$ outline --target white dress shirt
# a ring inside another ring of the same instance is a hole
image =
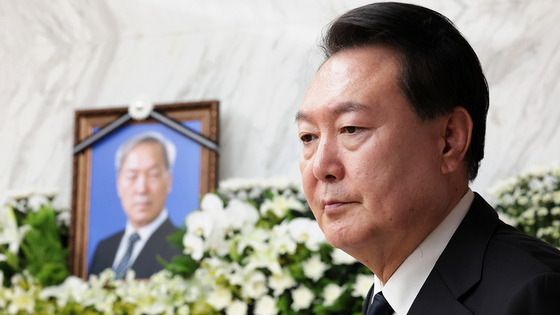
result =
[[[121,240],[114,259],[112,266],[114,270],[118,265],[125,253],[128,246],[128,242],[130,235],[136,232],[138,233],[140,238],[135,244],[129,261],[129,265],[132,265],[139,254],[145,245],[147,241],[151,236],[163,223],[168,217],[168,211],[164,208],[161,212],[157,218],[147,225],[135,231],[128,220],[127,222],[124,234]]]
[[[374,290],[372,298],[381,290],[384,296],[394,310],[395,314],[402,315],[407,314],[411,306],[427,278],[434,267],[438,259],[467,213],[474,199],[474,193],[469,189],[455,207],[440,224],[437,228],[433,230],[404,261],[384,285],[381,282],[375,275],[374,280]]]

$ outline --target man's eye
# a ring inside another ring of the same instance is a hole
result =
[[[136,175],[128,175],[124,177],[126,178],[125,179],[129,181],[135,181],[137,177]]]
[[[313,135],[307,134],[303,135],[300,138],[303,143],[307,143],[313,140],[314,139]]]
[[[358,129],[358,127],[352,126],[346,126],[348,127],[343,127],[342,129],[342,133],[351,133],[349,134],[355,133]]]

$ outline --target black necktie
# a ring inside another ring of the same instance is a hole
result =
[[[120,279],[124,277],[126,273],[126,271],[130,268],[129,263],[135,243],[140,239],[138,233],[134,233],[130,235],[127,248],[125,254],[115,269],[115,279]]]
[[[370,306],[368,310],[367,315],[391,315],[395,312],[394,311],[382,294],[382,292],[379,292],[375,295],[373,303]]]

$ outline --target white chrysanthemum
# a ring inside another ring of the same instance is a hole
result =
[[[322,261],[319,255],[313,255],[311,258],[304,262],[302,264],[303,271],[305,276],[315,281],[319,280],[323,276],[325,271],[330,267]]]
[[[151,101],[148,97],[144,96],[138,96],[133,99],[129,105],[128,109],[128,113],[134,120],[139,120],[147,119],[154,107],[153,103]]]
[[[357,260],[342,250],[337,248],[334,248],[333,252],[331,253],[331,257],[333,261],[334,264],[341,265],[349,265],[353,264],[357,262]]]
[[[299,286],[299,287],[293,290],[292,290],[291,294],[293,302],[291,306],[293,310],[297,310],[295,311],[306,309],[310,307],[315,297],[312,291],[306,287],[302,285]]]
[[[217,310],[220,311],[225,309],[232,301],[232,291],[227,288],[219,286],[210,293],[207,302],[211,305]]]
[[[532,175],[533,176],[542,177],[552,172],[553,168],[549,166],[545,165],[533,165],[529,167],[522,173],[521,177],[522,176],[528,176]]]
[[[323,233],[320,229],[316,221],[306,218],[295,218],[289,222],[288,226],[288,230],[290,234],[296,242],[300,243],[304,243],[306,247],[313,251],[319,250],[319,245],[326,242],[325,237]]]
[[[28,199],[27,204],[30,209],[35,212],[39,211],[42,206],[47,204],[48,200],[46,196],[39,194],[32,194]]]
[[[71,217],[71,213],[69,209],[64,209],[58,213],[56,218],[58,227],[59,226],[68,226],[70,225]]]
[[[528,220],[531,220],[535,218],[536,209],[532,208],[530,208],[526,210],[520,215],[524,218]]]
[[[261,297],[267,293],[268,289],[266,282],[266,276],[262,272],[258,271],[250,271],[245,277],[245,281],[241,285],[241,293],[243,297],[249,297],[247,298],[257,299]]]
[[[256,188],[263,190],[271,189],[274,190],[283,190],[297,188],[288,178],[282,177],[275,177],[273,178],[237,178],[229,179],[221,181],[219,185],[219,189],[221,193],[229,191],[249,190]]]
[[[183,238],[182,242],[184,247],[183,253],[191,256],[191,258],[197,261],[201,260],[204,254],[204,242],[199,236],[192,233],[186,233]]]
[[[361,298],[365,298],[367,295],[374,281],[373,276],[374,275],[370,275],[360,274],[356,277],[356,280],[352,288],[353,290],[351,294],[352,296]]]
[[[324,297],[324,305],[329,306],[333,305],[334,303],[340,296],[344,291],[342,287],[337,285],[333,283],[327,285],[324,289],[323,295]]]
[[[537,215],[540,216],[547,216],[549,212],[549,210],[545,207],[540,207],[536,212]]]
[[[553,202],[556,204],[560,204],[560,191],[558,190],[552,193],[553,198]]]
[[[529,201],[529,199],[525,196],[520,196],[518,199],[518,203],[521,205],[527,205]]]
[[[234,300],[226,309],[226,315],[243,315],[247,314],[248,310],[248,305],[244,302],[238,300]]]
[[[504,205],[513,205],[515,203],[515,199],[512,195],[508,193],[509,194],[505,194],[501,196],[503,197],[501,198]]]
[[[277,297],[284,293],[288,289],[294,287],[297,283],[287,270],[283,269],[280,273],[273,274],[269,277],[268,282],[269,287],[273,290],[273,296]]]
[[[6,199],[21,200],[27,199],[29,198],[35,193],[33,189],[29,188],[25,189],[19,190],[8,190],[6,194],[8,198]]]
[[[278,313],[278,310],[276,306],[277,300],[271,296],[267,296],[265,295],[256,301],[255,305],[255,309],[254,311],[255,315],[274,315]]]

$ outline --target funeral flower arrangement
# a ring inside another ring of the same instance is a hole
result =
[[[559,166],[534,169],[504,181],[496,186],[493,190],[493,194],[497,200],[496,209],[503,220],[519,229],[527,234],[537,237],[555,246],[560,248],[560,164]]]
[[[221,184],[217,193],[205,195],[202,199],[200,210],[192,213],[185,220],[186,230],[181,239],[185,256],[176,258],[167,268],[195,282],[190,285],[188,302],[193,313],[202,314],[222,313],[229,314],[297,314],[360,313],[362,303],[373,280],[371,272],[351,257],[327,244],[300,190],[294,186],[278,180],[268,181],[263,180],[247,181],[230,180]]]
[[[15,198],[2,208],[0,215],[0,278],[4,285],[0,287],[0,313],[17,314],[276,314],[311,314],[360,313],[363,300],[373,280],[369,270],[342,251],[334,249],[327,244],[313,217],[303,195],[297,187],[281,180],[231,180],[222,183],[217,192],[203,196],[200,208],[186,217],[184,230],[175,235],[175,241],[185,254],[165,263],[166,269],[152,276],[148,281],[134,279],[134,272],[130,271],[124,280],[114,280],[114,274],[110,269],[85,281],[69,275],[65,266],[66,258],[65,240],[69,221],[68,211],[54,209],[51,203],[52,199],[43,197],[36,200],[29,196]]]

